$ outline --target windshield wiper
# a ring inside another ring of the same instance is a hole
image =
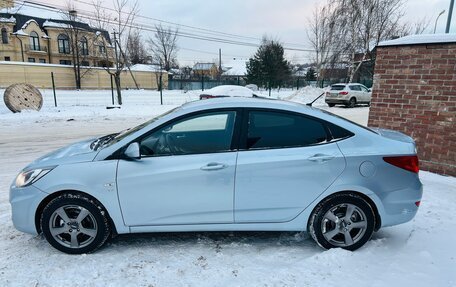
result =
[[[110,134],[96,139],[95,141],[91,143],[90,147],[92,150],[96,150],[104,145],[105,145],[115,138],[119,133],[113,133],[115,134]]]

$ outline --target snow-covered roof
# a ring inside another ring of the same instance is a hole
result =
[[[160,72],[160,69],[159,65],[149,64],[136,64],[130,67],[131,72],[132,71],[145,72]],[[167,72],[165,70],[161,70],[164,74],[165,73]],[[125,69],[127,69],[126,67]]]
[[[0,23],[16,23],[16,19],[12,16],[9,18],[0,17]]]
[[[246,65],[247,61],[245,60],[240,60],[234,59],[223,65],[225,70],[225,67],[227,70],[221,75],[226,76],[243,76],[247,74],[247,69]]]
[[[61,28],[65,29],[72,28],[72,26],[70,24],[62,23],[46,20],[43,24],[43,27],[49,28]]]
[[[21,36],[29,36],[29,34],[28,34],[24,31],[21,29],[17,31],[13,33],[13,34]]]
[[[193,70],[208,70],[212,69],[212,67],[216,64],[212,63],[197,63],[193,66]]]
[[[456,34],[422,34],[420,35],[410,35],[402,37],[397,39],[380,42],[378,46],[382,47],[387,46],[411,45],[427,44],[450,43],[456,43]]]

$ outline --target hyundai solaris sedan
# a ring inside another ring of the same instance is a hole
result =
[[[383,227],[400,224],[411,220],[417,212],[422,194],[422,185],[418,176],[418,160],[414,141],[406,135],[389,130],[369,129],[324,111],[295,103],[275,100],[240,98],[221,98],[188,103],[129,130],[73,144],[46,155],[27,166],[17,177],[11,187],[10,196],[13,223],[18,230],[32,234],[43,233],[48,242],[58,250],[73,254],[92,252],[103,245],[108,239],[117,234],[152,232],[219,231],[307,231],[321,247],[354,250],[366,243],[375,231]]]

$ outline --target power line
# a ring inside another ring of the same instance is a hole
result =
[[[185,32],[178,31],[177,35],[181,37],[212,42],[222,43],[235,45],[253,47],[259,47],[259,44],[255,43],[216,37],[208,36]],[[57,9],[55,7],[51,7],[47,5],[37,1],[23,1],[23,5],[30,7],[56,12]],[[147,31],[153,32],[157,32],[157,29],[151,25],[140,23],[135,22],[134,24],[127,24],[126,26],[130,28],[134,28]],[[93,16],[89,15],[90,11],[84,10],[79,10],[86,13],[78,13],[78,17],[90,20],[96,20]],[[307,52],[313,52],[313,49],[303,49],[284,46],[284,49],[287,50]],[[60,6],[61,11],[62,10],[66,9]],[[110,24],[114,24],[110,21],[106,21]],[[57,4],[56,7],[59,7]]]

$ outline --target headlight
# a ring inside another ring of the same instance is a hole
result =
[[[30,185],[38,180],[44,176],[54,168],[52,167],[50,168],[36,169],[22,172],[18,175],[15,182],[15,186],[21,188],[19,187],[24,187]]]

